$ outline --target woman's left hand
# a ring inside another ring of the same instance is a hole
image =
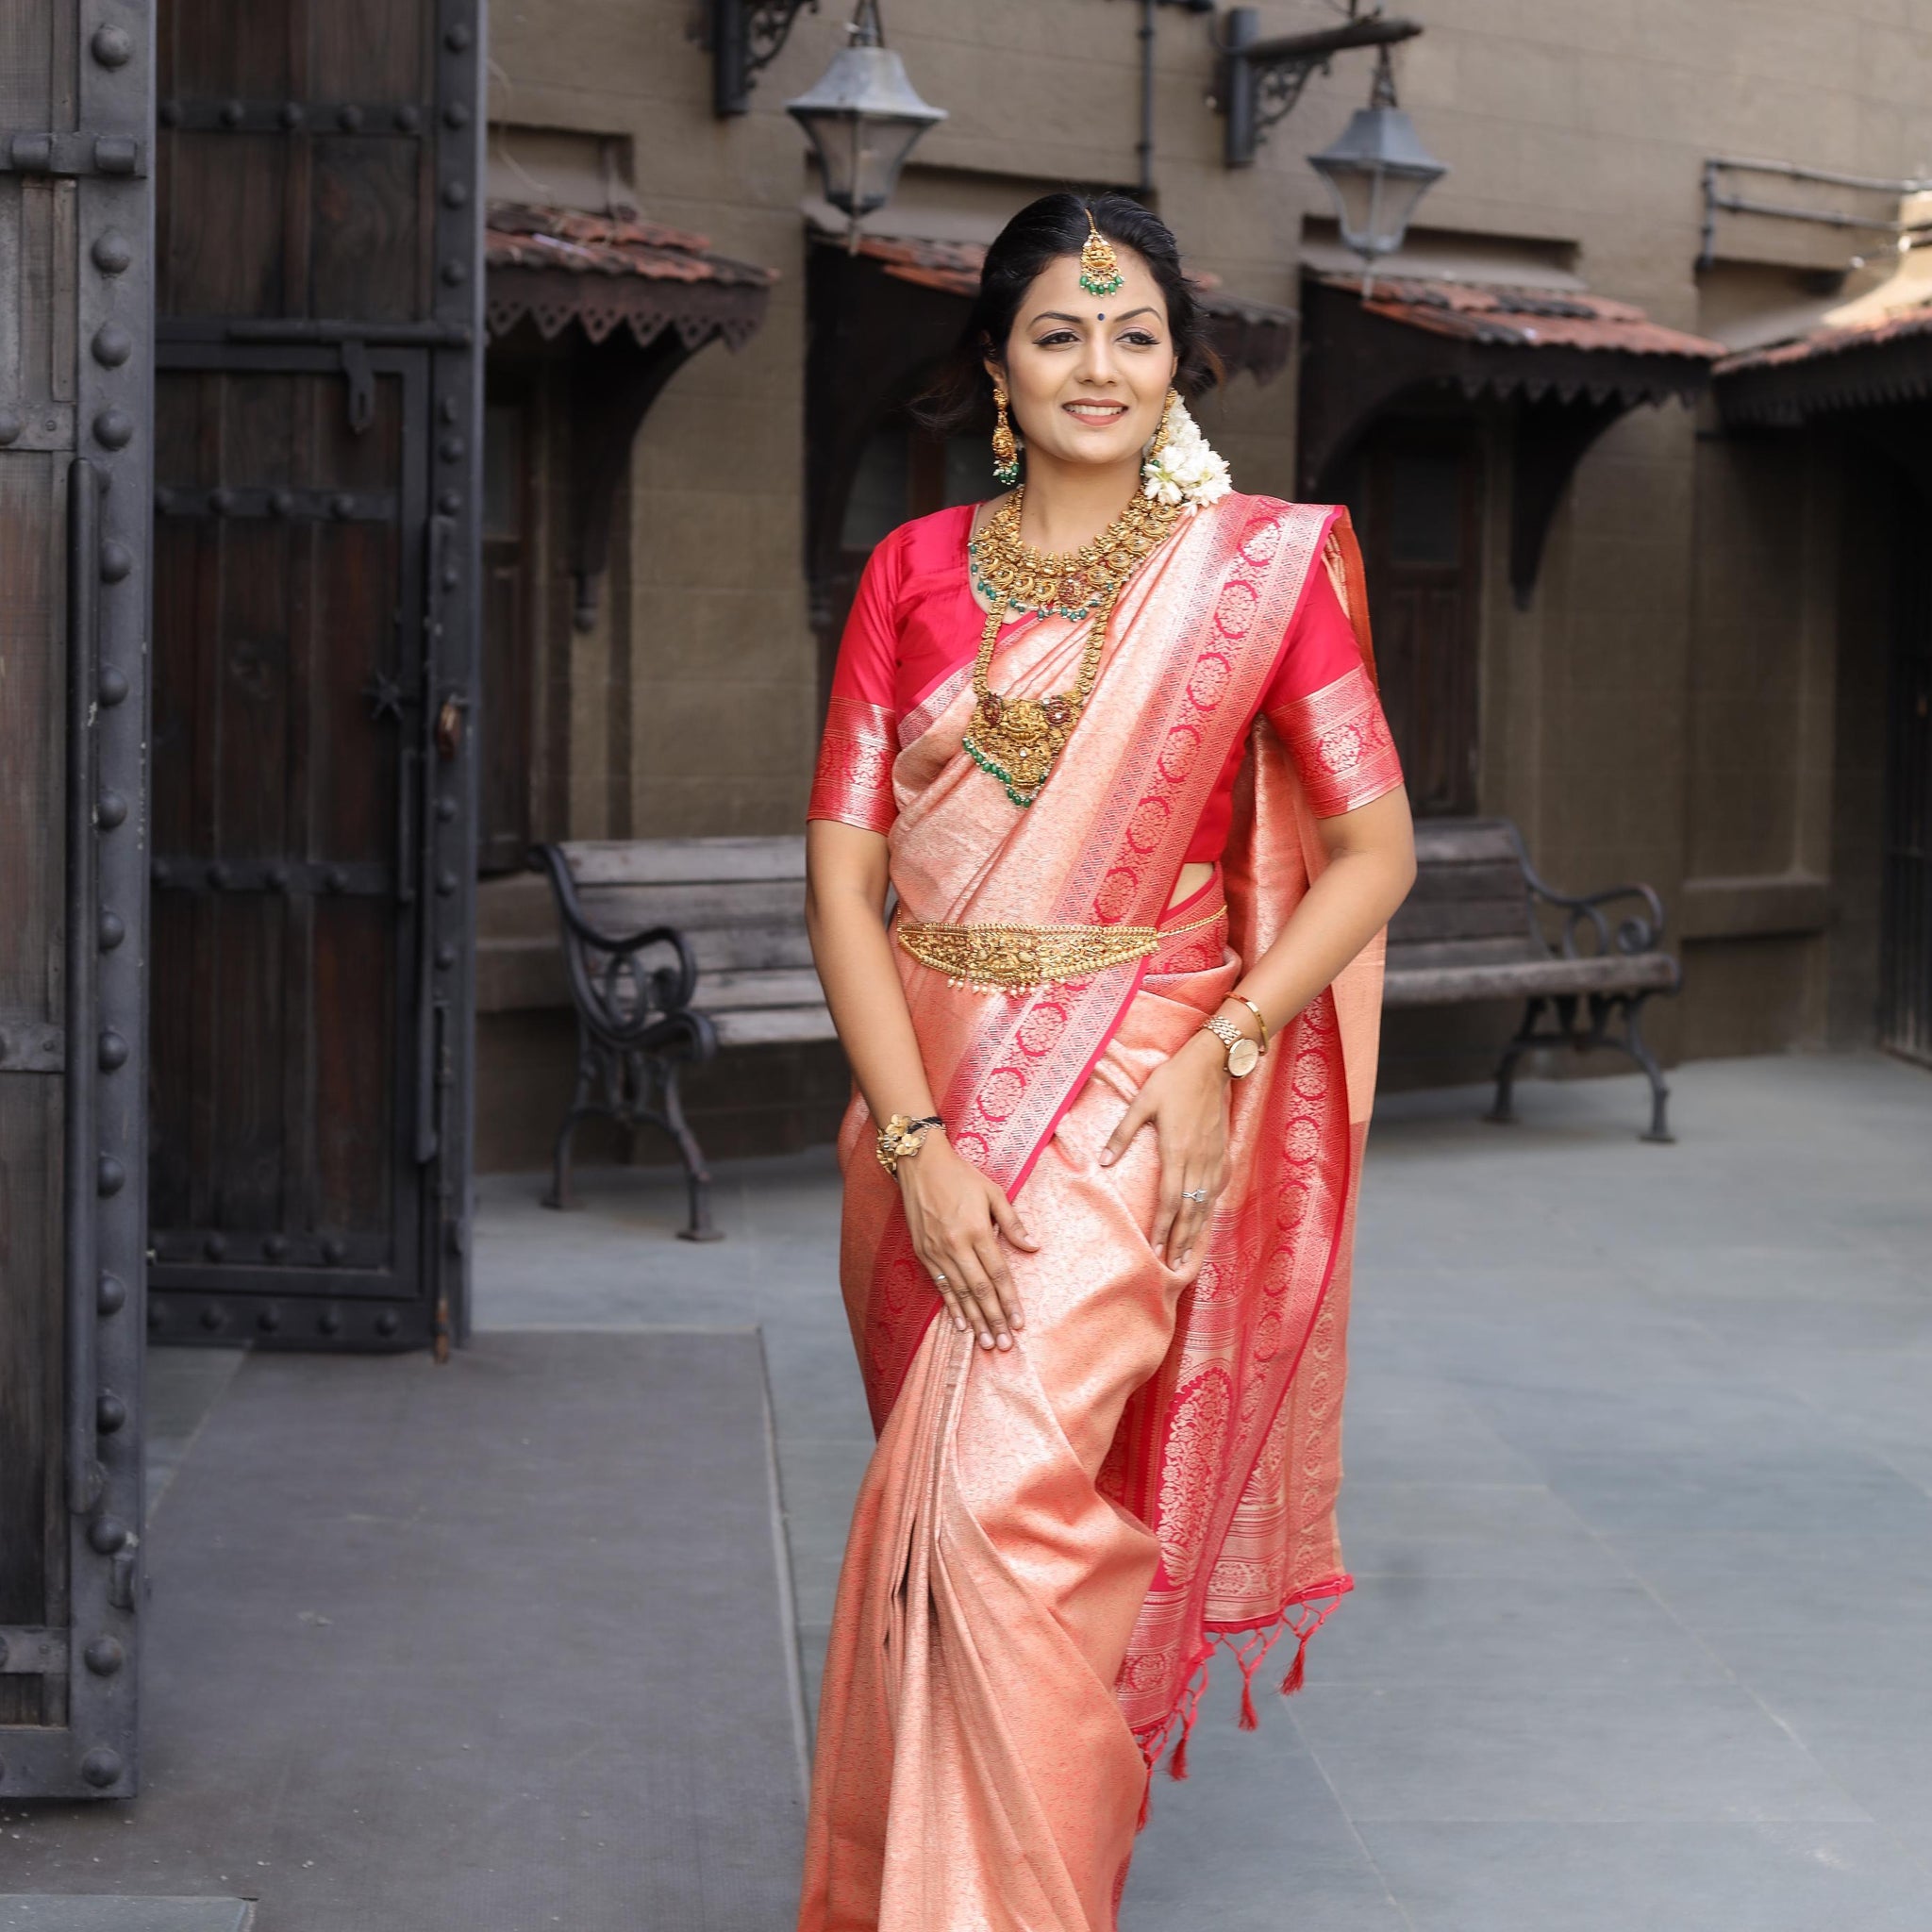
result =
[[[1211,1032],[1199,1032],[1147,1077],[1099,1157],[1103,1167],[1117,1161],[1141,1127],[1152,1121],[1158,1135],[1160,1187],[1151,1241],[1158,1258],[1177,1271],[1188,1266],[1196,1241],[1225,1181],[1229,1075],[1225,1073],[1225,1049]],[[1190,1198],[1205,1191],[1207,1199]]]

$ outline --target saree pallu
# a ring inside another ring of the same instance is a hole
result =
[[[1380,971],[1379,940],[1296,1017],[1230,1098],[1229,1178],[1187,1272],[1167,1269],[1149,1244],[1160,1177],[1151,1129],[1107,1169],[1099,1154],[1142,1080],[1194,1031],[1282,929],[1321,862],[1308,774],[1358,758],[1381,717],[1374,696],[1358,557],[1342,512],[1237,495],[1196,516],[1148,558],[1123,596],[1091,700],[1038,806],[1020,813],[959,750],[974,701],[960,671],[898,724],[890,868],[903,918],[944,924],[1140,925],[1160,932],[1150,957],[1009,996],[967,992],[899,950],[908,1004],[951,1144],[1015,1197],[1041,1249],[1008,1252],[1027,1321],[1011,1352],[985,1351],[943,1320],[892,1183],[873,1160],[871,1117],[856,1099],[839,1141],[846,1188],[841,1278],[879,1441],[856,1507],[824,1678],[800,1932],[1102,1932],[1113,1924],[1154,1760],[1191,1724],[1211,1651],[1225,1644],[1250,1678],[1284,1631],[1296,1641],[1284,1690],[1298,1684],[1306,1639],[1348,1586],[1335,1530],[1349,1232],[1373,1079]],[[1254,724],[1224,860],[1199,894],[1166,907],[1203,800],[1256,708],[1309,568],[1337,575],[1362,649],[1362,669],[1307,702],[1294,758],[1264,719]],[[1084,627],[1047,618],[1002,652],[1002,689],[1062,689],[1078,658]]]

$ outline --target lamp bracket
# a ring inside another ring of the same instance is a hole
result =
[[[720,119],[743,114],[749,110],[750,94],[758,75],[781,51],[799,14],[808,8],[817,13],[820,0],[708,0],[709,42],[714,63],[714,111]]]
[[[1261,138],[1293,110],[1310,76],[1316,72],[1328,73],[1334,55],[1360,48],[1379,48],[1377,92],[1384,86],[1388,48],[1421,34],[1420,23],[1377,14],[1351,19],[1333,27],[1263,41],[1258,38],[1258,13],[1253,6],[1229,8],[1222,46],[1222,69],[1215,104],[1225,118],[1224,161],[1229,168],[1251,165]]]

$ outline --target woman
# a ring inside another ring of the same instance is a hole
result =
[[[841,1132],[843,1293],[880,1440],[855,1510],[823,1686],[801,1932],[1102,1932],[1113,1924],[1152,1765],[1178,1731],[1175,1774],[1212,1649],[1226,1644],[1249,1678],[1284,1628],[1300,1646],[1348,1585],[1333,1527],[1351,1208],[1374,1078],[1382,928],[1413,877],[1409,817],[1373,681],[1358,556],[1343,511],[1235,494],[1177,394],[1208,373],[1202,316],[1165,225],[1124,197],[1050,194],[1022,211],[989,250],[954,417],[991,386],[996,477],[1025,483],[994,502],[913,521],[874,552],[844,636],[808,818],[808,920],[817,964],[858,1089]]]

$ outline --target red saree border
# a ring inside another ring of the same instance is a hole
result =
[[[1404,783],[1400,761],[1374,684],[1359,663],[1322,689],[1295,699],[1269,713],[1270,722],[1289,745],[1302,778],[1311,810],[1319,817],[1336,816],[1357,808]]]
[[[1308,1642],[1355,1586],[1353,1576],[1344,1570],[1295,1588],[1274,1611],[1239,1620],[1201,1619],[1204,1641],[1184,1664],[1179,1690],[1161,1718],[1133,1728],[1151,1774],[1179,1724],[1180,1735],[1169,1770],[1175,1781],[1188,1777],[1186,1752],[1216,1648],[1228,1648],[1242,1672],[1243,1687],[1240,1729],[1257,1729],[1259,1717],[1252,1700],[1253,1676],[1282,1636],[1291,1630],[1297,1639],[1294,1656],[1279,1688],[1281,1695],[1291,1695],[1303,1687]],[[1287,1397],[1333,1285],[1348,1222],[1351,1194],[1358,1179],[1354,1158],[1354,1134],[1345,1130],[1333,1225],[1329,1231],[1321,1282],[1298,1347],[1283,1379],[1277,1403]],[[1256,1432],[1252,1454],[1232,1491],[1238,1507],[1267,1448],[1270,1428]],[[1264,1632],[1267,1639],[1252,1651],[1224,1641]],[[1294,1618],[1295,1609],[1326,1599],[1326,1607],[1307,1621]],[[1150,1800],[1143,1801],[1141,1824],[1145,1824]]]
[[[807,820],[833,820],[882,834],[889,833],[898,812],[893,782],[894,739],[892,715],[886,708],[849,696],[831,697],[806,814]]]

